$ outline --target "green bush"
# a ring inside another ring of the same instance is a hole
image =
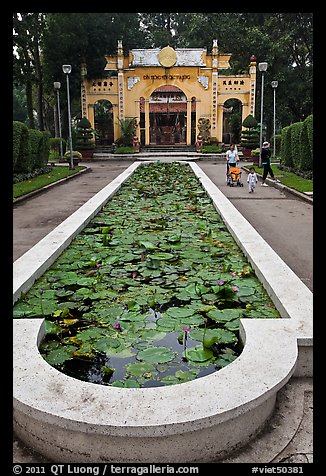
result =
[[[301,156],[302,147],[301,140],[301,136],[303,124],[303,122],[298,122],[294,123],[290,126],[291,130],[291,138],[290,136],[291,144],[291,154],[293,166],[295,170],[299,170],[300,168]]]
[[[280,134],[276,134],[275,137],[275,156],[278,157],[281,155],[281,143],[282,135]],[[271,146],[273,149],[274,143],[274,134],[271,138]]]
[[[17,121],[13,121],[13,168],[15,169],[16,164],[18,159],[20,147],[20,144],[23,126],[24,127],[26,128],[26,125],[24,123]]]
[[[292,155],[291,146],[291,130],[290,126],[289,126],[282,128],[281,141],[281,164],[287,167],[293,167]]]
[[[301,153],[299,167],[301,171],[312,171],[313,167],[313,145],[312,141],[313,129],[313,116],[311,115],[304,120],[302,124],[301,145]]]
[[[81,160],[82,158],[82,154],[78,151],[72,151],[73,158],[77,158]],[[64,155],[65,160],[69,162],[70,158],[70,151],[71,150],[67,151]]]
[[[38,160],[37,165],[36,163],[37,168],[46,166],[48,162],[49,158],[50,146],[50,133],[47,131],[41,131],[41,136],[39,152]]]
[[[259,157],[260,155],[260,148],[255,148],[257,149],[253,149],[251,152],[252,157]]]
[[[242,126],[246,128],[248,130],[243,130],[241,134],[241,139],[240,146],[247,149],[254,149],[258,147],[259,147],[259,134],[257,131],[257,127],[258,123],[256,119],[250,114],[244,119],[243,123],[242,121]]]
[[[311,149],[311,153],[313,153],[313,115],[311,115],[307,117],[304,122],[306,123],[307,127],[307,132],[309,143]]]
[[[14,160],[15,162],[13,172],[16,173],[29,173],[32,169],[32,160],[30,144],[29,137],[29,130],[25,124],[21,122],[21,126],[18,126],[16,120],[16,133],[14,136],[14,150],[15,148],[14,156],[15,156]],[[18,133],[20,128],[20,134]]]
[[[135,151],[133,147],[129,146],[120,146],[116,148],[114,152],[116,154],[131,154],[135,153]]]
[[[215,153],[219,154],[223,152],[223,148],[220,146],[212,144],[205,144],[202,149],[202,153]]]
[[[76,135],[76,148],[82,150],[89,150],[95,148],[95,144],[94,135],[95,131],[92,128],[90,121],[84,116],[77,124]]]
[[[62,144],[62,148],[63,154],[64,154],[66,150],[66,143],[65,139],[56,137],[55,138],[51,137],[50,137],[49,141],[50,145],[50,152],[53,152],[57,153],[58,156],[60,156],[60,140]]]
[[[120,130],[120,132],[121,136],[116,140],[116,144],[120,147],[126,146],[127,147],[132,145],[132,141],[136,131],[137,126],[137,122],[136,118],[127,118],[123,119],[118,119]]]
[[[292,169],[300,173],[312,172],[313,166],[313,116],[309,115],[303,122],[294,123],[282,129],[281,140],[281,164],[290,170]]]
[[[38,130],[33,129],[29,129],[29,138],[31,153],[31,171],[32,171],[38,168],[39,159],[41,144],[42,136],[42,132]]]

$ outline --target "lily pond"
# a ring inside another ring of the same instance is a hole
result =
[[[240,355],[239,318],[279,318],[279,314],[244,255],[237,245],[214,207],[212,202],[188,164],[153,162],[140,165],[119,190],[35,284],[15,305],[13,310],[15,318],[45,318],[45,336],[39,350],[48,363],[64,373],[78,379],[99,384],[123,387],[148,387],[177,384],[214,372],[227,365]]]

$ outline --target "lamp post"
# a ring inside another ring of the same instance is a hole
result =
[[[60,103],[59,96],[59,92],[61,85],[61,83],[59,82],[54,82],[54,89],[56,90],[57,98],[57,102],[58,120],[59,129],[60,147],[60,159],[62,160],[63,155],[62,140],[61,121]]]
[[[260,129],[260,150],[259,167],[261,167],[261,159],[262,147],[263,139],[262,141],[263,127],[263,106],[264,86],[264,74],[267,70],[268,64],[267,62],[263,62],[258,64],[259,71],[262,73],[261,93],[261,102]]]
[[[67,88],[67,93],[68,113],[68,118],[69,136],[69,140],[70,158],[70,162],[69,169],[73,170],[74,169],[73,160],[72,141],[71,122],[70,102],[69,83],[69,75],[71,72],[71,65],[62,65],[62,69],[65,74],[66,74]]]
[[[273,109],[273,157],[275,157],[276,153],[276,136],[275,138],[276,132],[276,89],[278,86],[278,81],[273,81],[272,80],[271,85],[273,89],[274,96]]]

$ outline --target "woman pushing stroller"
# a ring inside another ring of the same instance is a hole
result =
[[[227,166],[227,170],[226,173],[228,177],[229,173],[230,166],[233,167],[237,167],[237,163],[239,162],[239,158],[237,149],[235,145],[231,143],[229,151],[228,149],[226,153]]]

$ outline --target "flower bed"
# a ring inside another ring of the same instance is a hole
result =
[[[103,209],[75,239],[51,267],[14,307],[14,317],[45,317],[46,337],[39,350],[48,362],[63,372],[83,380],[107,385],[127,387],[145,387],[181,383],[215,371],[233,361],[242,352],[238,340],[239,321],[241,317],[279,317],[278,313],[245,257],[234,241],[199,182],[187,165],[176,163],[154,163],[141,165]]]

